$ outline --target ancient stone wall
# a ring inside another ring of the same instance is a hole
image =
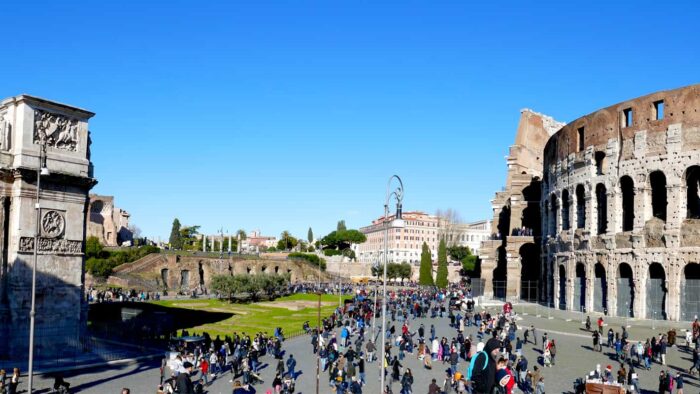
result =
[[[547,273],[545,285],[547,297],[556,307],[573,310],[602,311],[615,315],[690,321],[700,310],[697,294],[700,287],[700,201],[699,193],[700,169],[700,84],[679,89],[660,92],[621,103],[595,112],[569,123],[553,136],[546,145],[541,203],[543,238],[542,270]]]

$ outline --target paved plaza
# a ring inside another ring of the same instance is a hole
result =
[[[542,369],[547,393],[566,393],[572,390],[574,380],[595,368],[596,364],[613,366],[613,375],[617,372],[619,364],[612,359],[612,350],[604,348],[602,353],[593,352],[590,333],[585,330],[581,321],[581,314],[575,315],[568,312],[549,310],[529,305],[516,305],[515,310],[519,312],[520,337],[523,328],[534,324],[537,329],[538,347],[529,342],[523,350],[532,369],[541,354],[542,334],[547,331],[549,338],[556,340],[558,350],[555,366]],[[155,360],[65,374],[66,379],[78,393],[120,393],[120,388],[127,387],[134,393],[155,394],[159,378],[160,360]],[[316,358],[312,351],[309,336],[302,336],[285,341],[285,359],[292,353],[297,360],[298,378],[296,388],[297,393],[314,393],[316,389]],[[412,369],[415,377],[413,393],[427,393],[431,378],[435,378],[439,385],[443,382],[448,365],[435,361],[431,371],[424,369],[415,354],[408,354],[402,365]],[[669,326],[659,327],[658,323],[610,318],[610,327],[619,332],[622,324],[627,324],[631,340],[643,340],[652,335],[667,331]],[[669,349],[666,369],[675,372],[689,368],[691,355],[685,348],[682,338],[679,346]],[[457,334],[455,329],[449,327],[449,320],[445,318],[423,318],[411,322],[411,331],[415,331],[422,322],[428,331],[431,324],[435,324],[437,336],[451,338]],[[641,386],[647,392],[657,392],[660,365],[654,364],[650,371],[638,370]],[[276,362],[270,355],[261,359],[264,367],[261,374],[265,382],[256,386],[257,392],[265,393],[271,386]],[[379,362],[367,364],[367,385],[363,387],[363,393],[379,393]],[[231,393],[230,372],[216,378],[207,389],[208,394]],[[700,384],[696,378],[686,376],[686,393],[700,393]],[[320,393],[336,392],[328,385],[328,372],[322,372],[320,379]],[[47,392],[52,381],[41,377],[38,383],[39,392]],[[476,338],[476,327],[466,327],[466,333]],[[458,370],[465,372],[468,364],[462,359]],[[400,392],[400,385],[396,381],[392,386],[395,393]],[[393,322],[399,331],[401,322]],[[497,311],[497,307],[492,307],[491,312]],[[395,347],[391,354],[398,354]],[[596,316],[591,316],[594,325]]]

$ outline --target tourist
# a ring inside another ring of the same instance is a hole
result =
[[[412,394],[412,385],[414,381],[414,379],[410,368],[406,368],[406,370],[401,380],[401,388],[402,386],[401,393],[404,394]]]
[[[483,351],[478,352],[473,358],[468,369],[467,379],[472,382],[471,386],[475,393],[480,394],[490,394],[495,381],[496,369],[495,357],[499,350],[500,344],[497,339],[491,338],[486,344]]]
[[[8,387],[8,394],[16,394],[17,392],[17,388],[19,384],[20,372],[19,368],[13,368],[13,373],[10,379],[10,381]]]
[[[496,368],[497,368],[495,379],[496,384],[500,386],[505,394],[512,394],[512,389],[515,384],[514,378],[507,368],[507,362],[506,358],[502,357],[498,360]]]
[[[295,373],[296,361],[293,356],[291,353],[286,363],[287,367],[287,372],[290,376],[290,377],[294,378],[296,377]]]
[[[535,387],[535,394],[545,394],[544,377],[540,377]]]
[[[587,331],[590,331],[591,329],[591,323],[590,316],[588,316],[586,317],[585,326]]]
[[[437,385],[436,380],[434,377],[431,381],[431,383],[428,388],[428,394],[441,394],[441,391],[439,386]]]
[[[179,394],[194,394],[194,389],[193,384],[190,377],[193,369],[193,365],[188,361],[184,361],[183,366],[184,372],[178,374],[175,384],[175,392]]]

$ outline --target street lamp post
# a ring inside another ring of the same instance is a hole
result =
[[[382,329],[380,335],[382,339],[381,348],[381,387],[382,393],[385,388],[385,373],[386,369],[385,365],[386,351],[385,343],[386,323],[386,311],[387,307],[386,290],[387,274],[388,252],[388,242],[390,222],[389,221],[389,202],[392,195],[396,198],[396,212],[394,220],[391,227],[398,228],[403,227],[403,222],[401,218],[402,212],[402,203],[404,192],[404,187],[401,178],[396,175],[392,175],[388,180],[386,198],[384,207],[385,211],[384,220],[385,231],[384,246],[383,277],[382,321]],[[395,178],[399,184],[395,190],[390,192],[391,183]]]
[[[36,212],[35,221],[34,247],[32,273],[32,289],[31,298],[30,321],[29,346],[28,375],[28,393],[32,394],[33,384],[33,368],[34,348],[35,326],[36,304],[36,280],[38,253],[40,234],[40,198],[41,176],[50,174],[46,165],[46,143],[45,136],[42,132],[40,135],[40,144],[39,165],[37,168],[37,181],[35,207]]]

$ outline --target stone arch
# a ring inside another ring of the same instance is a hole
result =
[[[279,273],[279,266],[275,266],[274,269],[274,273],[277,274]]]
[[[700,316],[700,264],[696,263],[689,263],[684,268],[682,280],[681,313],[681,320],[691,321]]]
[[[499,299],[505,300],[507,292],[507,260],[506,251],[504,246],[500,246],[497,250],[497,265],[494,269],[492,273],[493,277],[493,286],[494,298]]]
[[[648,178],[650,187],[651,198],[652,216],[665,222],[667,217],[667,207],[668,203],[667,196],[667,183],[665,174],[662,171],[658,170],[650,173]]]
[[[188,270],[182,270],[180,273],[180,289],[183,290],[189,290],[190,275],[190,271]]]
[[[499,220],[498,224],[497,229],[502,238],[504,238],[510,234],[510,208],[507,204],[500,209],[499,215]]]
[[[252,274],[250,273],[255,271],[249,266],[247,266],[246,269],[246,273],[250,275]]]
[[[607,276],[605,268],[599,261],[594,267],[594,277],[595,277],[593,293],[594,292],[593,300],[594,298],[593,310],[599,312],[607,312],[608,308],[608,293]]]
[[[563,189],[562,193],[561,202],[562,212],[561,210],[562,222],[562,230],[570,230],[570,197],[568,189]]]
[[[646,318],[667,320],[666,307],[667,290],[666,285],[666,273],[663,266],[660,263],[656,262],[649,265],[646,294]]]
[[[617,272],[617,316],[624,317],[634,317],[634,312],[635,288],[634,284],[633,271],[630,265],[624,262],[619,264]]]
[[[575,190],[576,204],[577,228],[582,229],[586,228],[586,220],[585,197],[585,188],[583,184],[577,185]]]
[[[606,234],[608,225],[607,220],[607,191],[605,186],[602,182],[596,185],[596,197],[597,219],[597,234]]]
[[[564,310],[568,309],[567,308],[566,285],[567,279],[566,272],[566,268],[564,264],[560,264],[558,269],[559,271],[559,309]]]
[[[162,268],[161,271],[160,276],[163,283],[163,286],[165,290],[167,290],[169,286],[169,280],[168,282],[169,274],[169,269],[167,268]]]
[[[267,269],[268,269],[267,265],[262,265],[261,269],[261,273],[266,274],[267,274]]]
[[[521,267],[521,299],[527,300],[532,302],[536,302],[538,298],[540,273],[540,249],[535,243],[526,243],[520,247],[519,251]]]
[[[686,189],[687,208],[686,219],[700,219],[700,166],[691,166],[686,171],[685,175]]]
[[[634,210],[634,199],[635,195],[634,188],[634,181],[630,176],[626,175],[620,178],[620,191],[622,199],[622,210],[621,231],[633,231],[635,213]]]
[[[595,164],[596,168],[596,175],[601,176],[599,175],[604,175],[605,166],[606,162],[606,153],[603,151],[596,151],[594,155]]]
[[[201,261],[198,264],[198,274],[199,280],[198,284],[201,286],[204,286],[205,282],[205,278],[203,264]]]
[[[550,198],[550,210],[548,213],[549,222],[548,226],[550,235],[555,236],[557,232],[558,228],[557,217],[558,210],[558,206],[559,206],[557,197],[555,193],[551,193]]]
[[[539,236],[541,233],[541,215],[540,211],[541,191],[541,180],[533,179],[528,186],[524,188],[522,192],[523,198],[527,205],[522,211],[521,220],[522,226],[532,230],[533,236]]]
[[[575,265],[576,273],[576,279],[574,285],[574,305],[575,310],[586,312],[586,268],[584,264],[579,262]]]

